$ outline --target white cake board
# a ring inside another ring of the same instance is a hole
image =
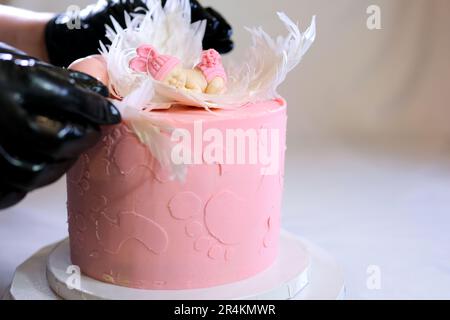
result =
[[[29,259],[17,269],[10,289],[6,298],[18,300],[33,299],[48,299],[53,300],[62,298],[69,299],[175,299],[184,299],[188,300],[205,299],[292,299],[300,300],[315,299],[325,299],[329,300],[342,299],[344,295],[344,287],[342,271],[333,259],[321,249],[307,241],[295,237],[288,233],[283,232],[281,237],[279,258],[271,268],[253,278],[236,283],[212,288],[191,290],[168,291],[162,290],[142,290],[126,288],[100,282],[87,277],[82,277],[80,289],[69,290],[64,282],[67,277],[66,270],[70,263],[67,240],[55,245],[44,248]],[[310,264],[305,264],[305,257],[309,254]],[[297,264],[292,263],[301,257],[302,261]],[[48,281],[46,274],[46,267],[48,263],[47,271]]]
[[[123,287],[95,280],[86,276],[81,276],[80,288],[70,290],[66,284],[70,275],[66,272],[71,264],[69,257],[70,253],[68,239],[58,245],[48,258],[47,276],[50,286],[57,294],[65,299],[72,300],[84,299],[121,300],[125,299],[132,300],[225,300],[235,299],[240,300],[246,299],[257,300],[284,300],[293,298],[308,284],[308,271],[310,263],[310,257],[306,248],[297,238],[284,234],[281,238],[280,250],[278,258],[272,266],[265,271],[251,278],[234,283],[201,289],[177,290],[146,290]]]

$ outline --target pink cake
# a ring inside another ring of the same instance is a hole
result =
[[[72,263],[79,266],[86,275],[99,280],[123,286],[150,289],[181,289],[210,287],[234,282],[251,277],[269,268],[277,257],[283,180],[286,124],[286,106],[282,99],[249,105],[234,111],[217,110],[218,114],[213,114],[202,109],[179,106],[167,110],[151,112],[154,117],[164,119],[177,124],[177,128],[187,129],[194,136],[195,122],[201,120],[204,133],[210,128],[218,130],[225,136],[228,129],[254,130],[255,132],[274,131],[279,133],[277,143],[280,147],[277,154],[279,169],[276,174],[262,175],[262,164],[193,164],[188,166],[185,181],[170,180],[167,170],[163,168],[125,123],[117,127],[107,129],[102,140],[98,145],[82,156],[70,172],[67,179],[68,195],[69,229]],[[202,152],[207,147],[207,143],[202,142]],[[246,149],[250,148],[251,143],[246,143]]]
[[[254,276],[270,268],[277,258],[278,252],[286,138],[286,103],[277,93],[277,89],[309,49],[315,38],[315,19],[304,33],[300,32],[297,25],[283,13],[277,14],[289,34],[272,38],[260,28],[249,29],[252,40],[246,56],[224,66],[221,56],[214,50],[203,50],[202,41],[207,22],[191,22],[189,0],[168,0],[164,9],[159,1],[155,1],[149,11],[126,17],[127,27],[107,30],[111,45],[101,45],[101,54],[76,61],[70,68],[91,74],[110,88],[111,96],[122,113],[123,123],[118,126],[104,129],[103,140],[83,155],[67,175],[69,228],[72,263],[79,266],[83,273],[95,279],[121,286],[146,289],[175,290],[212,287],[237,282]]]

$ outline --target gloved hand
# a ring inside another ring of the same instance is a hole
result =
[[[56,181],[68,170],[82,152],[94,145],[101,137],[100,126],[116,124],[121,121],[120,113],[106,98],[109,90],[96,80],[85,74],[55,67],[32,58],[21,52],[0,43],[0,210],[12,205],[23,199],[28,192]]]
[[[47,24],[46,31],[46,41],[50,62],[55,65],[62,66],[67,66],[75,60],[94,54],[98,54],[99,41],[107,43],[105,24],[111,25],[110,16],[114,17],[123,28],[125,26],[124,11],[133,12],[139,8],[147,8],[145,0],[99,0],[96,5],[92,5],[79,12],[67,12],[58,15]],[[204,8],[195,0],[190,0],[192,17],[192,21],[207,20],[207,27],[203,45],[205,49],[213,48],[222,53],[227,53],[233,49],[233,43],[231,39],[232,33],[232,28],[218,12],[211,8]],[[69,28],[70,23],[74,24],[79,18],[81,29],[71,28]],[[166,0],[161,0],[164,5]]]
[[[203,45],[204,49],[216,49],[220,53],[224,54],[230,52],[234,48],[234,44],[231,39],[233,32],[232,28],[222,15],[214,9],[210,7],[205,8],[196,0],[190,0],[191,6],[191,17],[192,21],[206,20],[207,22],[205,36],[203,40]],[[164,4],[167,0],[163,0]]]

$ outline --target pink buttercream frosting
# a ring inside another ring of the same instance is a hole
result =
[[[163,111],[151,111],[154,117],[164,119],[194,134],[195,121],[202,120],[203,130],[214,129],[224,134],[227,129],[279,129],[279,144],[280,172],[274,175],[261,175],[261,164],[249,164],[202,163],[189,165],[185,183],[170,180],[167,170],[161,166],[125,123],[119,126],[105,129],[102,141],[83,155],[67,175],[69,226],[72,264],[79,265],[83,273],[93,278],[123,286],[150,289],[181,289],[209,287],[238,281],[255,275],[269,267],[277,257],[283,180],[286,122],[286,108],[283,101],[267,101],[232,111],[219,110],[220,116],[203,110],[179,106]]]

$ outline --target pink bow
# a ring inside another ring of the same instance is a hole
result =
[[[143,45],[139,47],[138,47],[136,51],[138,56],[134,58],[131,60],[129,65],[131,69],[138,72],[149,73],[149,65],[151,65],[153,60],[158,56],[158,54],[156,50],[153,46],[149,45]]]
[[[208,68],[212,68],[216,66],[221,65],[221,57],[219,53],[215,50],[214,49],[205,50],[202,54],[200,66]]]

